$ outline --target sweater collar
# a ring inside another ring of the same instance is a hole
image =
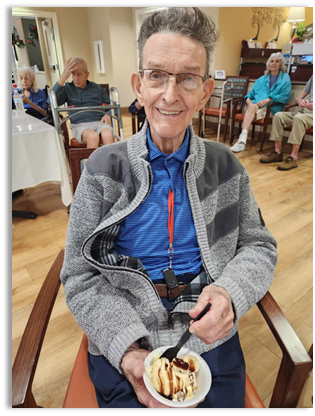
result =
[[[148,165],[147,157],[149,153],[149,150],[147,146],[147,136],[148,122],[146,119],[141,130],[141,131],[137,133],[128,139],[127,146],[128,154],[132,169],[139,181],[142,181],[143,177],[143,164]],[[196,136],[193,129],[192,124],[190,124],[188,128],[190,133],[189,150],[189,155],[185,161],[185,164],[192,165],[197,179],[200,176],[204,168],[205,162],[205,146],[202,139]]]

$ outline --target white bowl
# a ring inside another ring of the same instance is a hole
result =
[[[143,376],[144,382],[146,387],[152,396],[161,403],[171,407],[183,408],[192,406],[198,403],[203,400],[209,391],[211,386],[212,380],[211,372],[206,362],[201,356],[194,352],[186,348],[181,348],[177,356],[180,358],[186,355],[191,355],[195,356],[198,360],[200,364],[200,368],[196,374],[197,384],[197,389],[196,393],[194,397],[188,400],[181,402],[169,400],[161,395],[156,391],[150,378],[147,374],[145,369]],[[145,360],[144,364],[145,368],[153,365],[153,364],[163,353],[166,349],[172,346],[163,346],[153,351],[149,354]]]

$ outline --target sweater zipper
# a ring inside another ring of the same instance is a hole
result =
[[[156,296],[160,299],[160,297],[152,281],[148,276],[143,273],[139,271],[134,269],[130,269],[126,267],[126,269],[131,270],[136,273],[139,274],[149,281],[155,292]],[[152,179],[151,172],[149,168],[149,184],[148,191],[145,196],[141,204],[144,202],[148,195],[151,189]],[[115,224],[120,224],[126,218],[135,212],[138,207],[136,207],[131,213],[124,217],[118,222]],[[115,266],[111,266],[110,270],[119,270],[123,267],[117,268]],[[97,234],[97,235],[105,231],[105,230],[110,227],[105,227],[104,229],[100,230]],[[94,263],[98,265],[97,267],[99,267],[99,263],[95,262],[97,261],[92,260],[93,264]],[[105,267],[101,267],[105,269],[107,268]],[[91,261],[89,258],[88,261]]]

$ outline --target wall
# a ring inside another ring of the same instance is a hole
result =
[[[220,7],[219,12],[220,41],[216,52],[215,67],[216,70],[222,69],[226,71],[226,75],[234,75],[238,74],[241,50],[242,46],[240,42],[244,39],[249,39],[255,37],[257,32],[257,25],[253,28],[251,25],[253,12],[251,7]],[[273,24],[265,24],[260,29],[258,40],[264,46],[265,42],[277,37],[278,29],[273,29]],[[276,43],[278,48],[282,50],[282,46],[290,41],[291,35],[291,23],[286,23],[281,27],[278,40]],[[305,11],[306,18],[305,25],[313,23],[313,8],[306,6]]]
[[[109,28],[109,8],[103,7],[91,7],[87,9],[87,13],[89,33],[89,47],[91,51],[91,58],[92,60],[90,68],[90,79],[97,83],[106,83],[113,87],[112,53],[111,48],[111,34]],[[93,41],[101,40],[103,42],[105,67],[106,74],[97,74],[95,70],[94,55],[94,48]]]
[[[132,16],[132,8],[118,7],[109,8],[110,18],[110,34],[112,55],[113,73],[113,85],[118,89],[120,102],[122,107],[128,107],[134,101],[135,96],[131,86],[131,77],[132,73],[137,71],[136,52],[136,40],[134,36],[134,32]]]
[[[48,11],[57,13],[58,22],[61,41],[61,45],[65,61],[71,57],[81,57],[86,60],[89,68],[92,68],[92,54],[93,50],[91,50],[89,36],[89,26],[87,14],[87,8],[83,7],[30,7],[26,9],[28,10]]]

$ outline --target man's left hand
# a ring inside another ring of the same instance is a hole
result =
[[[111,126],[112,125],[111,122],[111,117],[107,114],[105,114],[100,121],[100,124],[104,124],[103,123],[107,124]]]
[[[234,325],[234,315],[231,298],[227,292],[222,288],[210,285],[205,287],[199,297],[196,306],[189,313],[192,318],[196,318],[209,301],[211,304],[211,308],[201,320],[196,322],[192,323],[189,329],[191,333],[195,334],[199,338],[207,344],[211,344],[218,340],[227,336]]]

